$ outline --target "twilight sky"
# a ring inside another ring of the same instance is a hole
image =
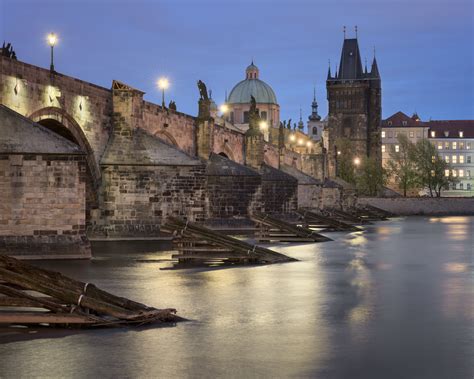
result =
[[[213,92],[213,97],[218,104],[223,102],[225,89],[229,90],[244,77],[244,70],[253,58],[260,71],[260,78],[272,86],[281,107],[281,118],[297,120],[301,106],[305,120],[309,116],[314,83],[321,115],[325,116],[327,111],[325,84],[329,58],[333,68],[338,64],[343,40],[342,26],[347,25],[348,37],[354,35],[354,25],[358,25],[361,56],[371,62],[374,44],[382,78],[383,118],[401,110],[409,114],[416,110],[422,119],[474,119],[474,2],[470,0],[294,0],[131,0],[125,1],[93,0],[0,0],[0,39],[12,42],[19,60],[49,68],[49,49],[44,38],[50,30],[58,33],[60,40],[55,50],[56,71],[110,88],[112,79],[117,79],[146,92],[145,99],[161,104],[160,94],[155,85],[156,79],[163,74],[172,82],[166,98],[175,100],[180,111],[196,115],[198,94],[196,81],[201,78]]]

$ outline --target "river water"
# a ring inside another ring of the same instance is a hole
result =
[[[327,234],[336,241],[318,244],[270,245],[274,249],[299,259],[299,262],[265,266],[218,269],[159,270],[170,264],[157,261],[166,256],[152,244],[143,242],[96,244],[94,250],[96,258],[89,262],[47,262],[40,265],[58,270],[84,281],[90,281],[107,290],[153,306],[178,308],[179,315],[193,320],[173,327],[157,328],[88,330],[79,332],[37,332],[20,339],[16,335],[4,336],[0,348],[0,378],[33,377],[119,378],[222,377],[268,378],[291,377],[340,378],[433,378],[473,379],[474,375],[474,217],[449,217],[439,218],[413,217],[382,222],[368,226],[364,232]]]

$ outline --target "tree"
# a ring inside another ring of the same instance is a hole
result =
[[[353,149],[350,140],[342,138],[337,140],[336,144],[337,148],[337,176],[349,183],[354,184],[356,183],[354,162]]]
[[[380,162],[373,157],[369,157],[364,159],[361,163],[361,167],[356,178],[357,189],[359,193],[369,196],[376,196],[380,194],[386,182],[387,178],[386,173],[382,166]]]
[[[433,144],[427,140],[420,140],[415,146],[413,157],[417,170],[417,174],[421,185],[428,188],[431,197],[440,197],[442,189],[447,188],[450,184],[458,182],[456,178],[452,176],[452,171],[448,163],[441,158]],[[445,174],[449,172],[449,176]]]
[[[388,176],[392,177],[397,185],[403,192],[403,196],[407,197],[407,191],[419,186],[419,182],[417,172],[417,168],[415,160],[415,144],[409,141],[406,135],[400,133],[397,138],[399,147],[398,151],[393,150],[389,153],[390,159],[387,165],[387,172]]]

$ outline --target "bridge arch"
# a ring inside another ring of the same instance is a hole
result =
[[[180,147],[179,146],[176,140],[169,132],[162,130],[155,132],[155,136],[176,147]]]
[[[235,158],[232,150],[226,143],[218,154],[229,159],[233,161],[235,161]]]
[[[29,117],[32,121],[36,122],[78,145],[86,155],[87,167],[86,192],[86,222],[89,223],[91,219],[91,210],[98,208],[98,194],[101,175],[99,166],[95,158],[94,152],[82,129],[75,119],[62,109],[54,107],[47,107],[34,112]]]
[[[95,185],[97,187],[100,182],[101,172],[95,156],[94,152],[81,127],[75,119],[65,111],[63,109],[55,107],[47,107],[36,111],[29,115],[28,118],[48,128],[79,145],[83,151],[87,154],[87,163]]]

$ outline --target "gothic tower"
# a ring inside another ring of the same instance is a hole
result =
[[[363,70],[357,38],[344,38],[344,40],[338,72],[333,77],[329,68],[326,86],[329,106],[328,119],[328,147],[329,175],[333,177],[337,176],[338,141],[343,138],[351,141],[354,158],[374,157],[381,163],[381,138],[380,134],[381,122],[381,80],[376,60],[374,55],[371,71]]]

